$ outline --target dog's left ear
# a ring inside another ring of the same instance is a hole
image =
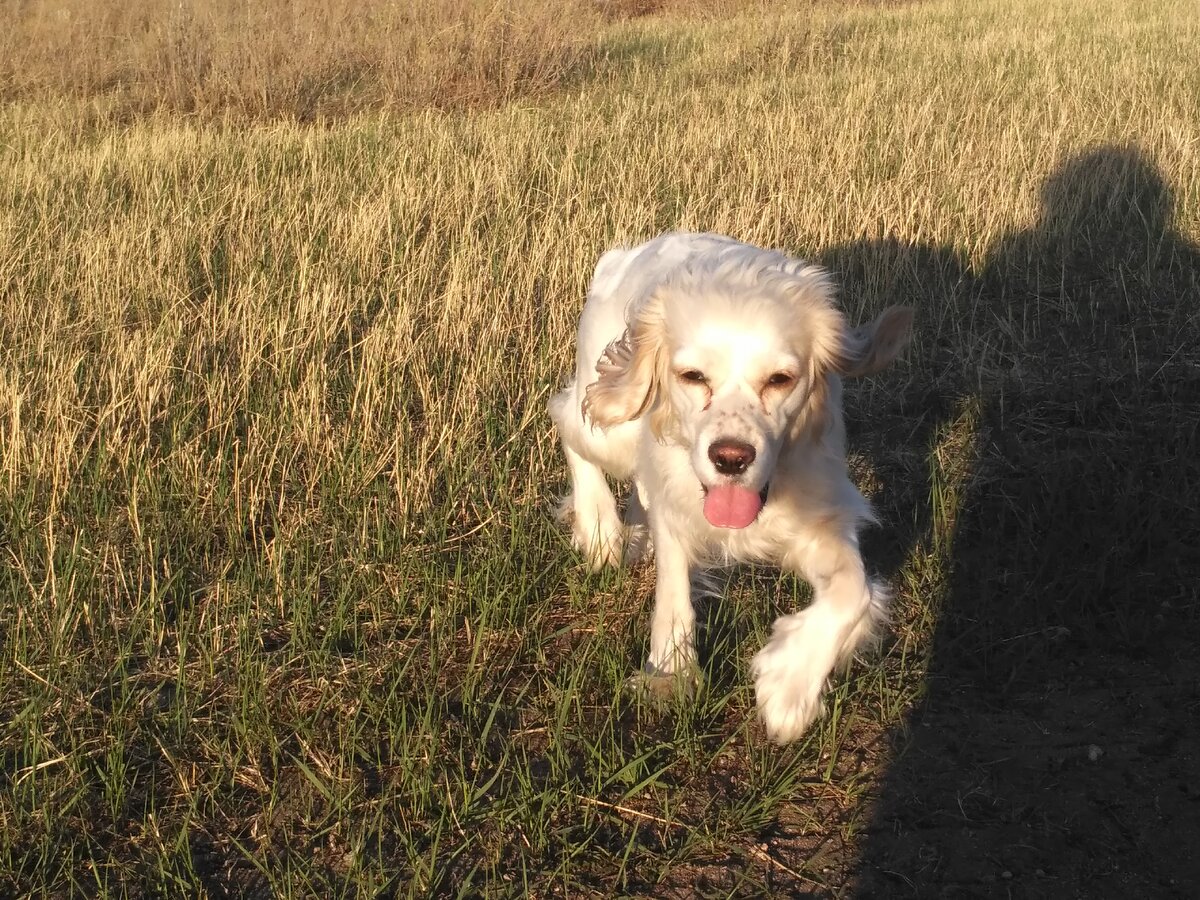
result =
[[[841,375],[848,377],[864,377],[882,370],[898,356],[910,339],[914,313],[911,307],[894,306],[886,308],[873,322],[844,332],[841,338],[840,345],[833,353],[832,368]]]
[[[632,316],[623,335],[608,345],[595,365],[600,378],[587,386],[582,406],[583,417],[595,426],[606,428],[638,418],[655,404],[661,379],[661,358],[664,352],[664,326],[660,299],[654,298]]]

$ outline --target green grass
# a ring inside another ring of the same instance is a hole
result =
[[[1200,26],[1188,5],[1047,2],[758,8],[725,19],[647,18],[607,25],[595,40],[593,69],[570,71],[552,92],[487,107],[362,113],[322,124],[189,118],[168,108],[128,118],[89,98],[13,95],[0,110],[0,862],[0,893],[40,896],[726,896],[911,891],[944,877],[879,846],[922,709],[960,714],[939,733],[981,731],[973,710],[1031,710],[1025,699],[1104,677],[1114,692],[1162,679],[1165,705],[1193,717],[1196,516],[1200,195]],[[705,612],[706,691],[655,710],[622,688],[645,654],[649,571],[589,575],[550,515],[566,475],[543,405],[571,365],[573,330],[592,263],[609,244],[676,228],[708,228],[806,255],[834,269],[855,320],[896,301],[916,305],[920,326],[908,362],[848,392],[856,474],[885,520],[868,540],[868,561],[897,587],[897,618],[885,651],[833,686],[827,718],[793,748],[772,747],[756,723],[747,665],[777,615],[807,597],[807,588],[769,571],[739,571]],[[1099,876],[1081,862],[1048,891]],[[1154,860],[1151,840],[1112,853]]]

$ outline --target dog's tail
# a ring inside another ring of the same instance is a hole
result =
[[[840,374],[849,377],[862,377],[874,374],[887,366],[899,355],[910,339],[914,313],[911,307],[893,306],[887,308],[872,322],[847,331],[843,336],[836,367]]]

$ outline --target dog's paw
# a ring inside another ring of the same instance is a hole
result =
[[[794,646],[788,648],[787,641],[775,637],[755,656],[752,666],[758,711],[769,737],[776,742],[782,744],[798,740],[823,713],[822,696],[826,679],[820,674],[809,672],[803,662],[793,658]]]
[[[695,697],[703,682],[703,677],[699,667],[693,664],[685,665],[672,672],[664,672],[647,662],[640,671],[626,679],[626,689],[636,695],[644,697],[656,705],[664,704],[674,699],[691,699]]]
[[[573,546],[586,558],[589,568],[595,573],[607,567],[617,567],[621,565],[625,540],[623,530],[618,526],[615,530],[596,530],[586,533],[578,529],[573,531],[572,540]]]
[[[571,530],[572,546],[585,557],[591,570],[598,571],[606,567],[616,567],[621,564],[627,538],[625,529],[615,517],[606,517],[595,511],[586,516],[579,515],[577,511],[573,510],[565,515],[559,515],[568,523]]]
[[[653,559],[653,542],[648,528],[643,525],[626,525],[626,541],[623,554],[623,565],[634,566]]]
[[[585,557],[591,570],[598,571],[606,567],[618,567],[621,563],[627,537],[625,528],[616,514],[615,506],[601,499],[591,498],[593,502],[583,502],[572,492],[561,498],[556,511],[556,519],[571,532],[571,545]]]

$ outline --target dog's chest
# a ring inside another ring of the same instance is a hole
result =
[[[762,562],[778,564],[782,555],[784,530],[768,503],[755,523],[740,529],[715,528],[704,523],[703,527],[707,532],[707,547],[710,561],[715,564]]]

